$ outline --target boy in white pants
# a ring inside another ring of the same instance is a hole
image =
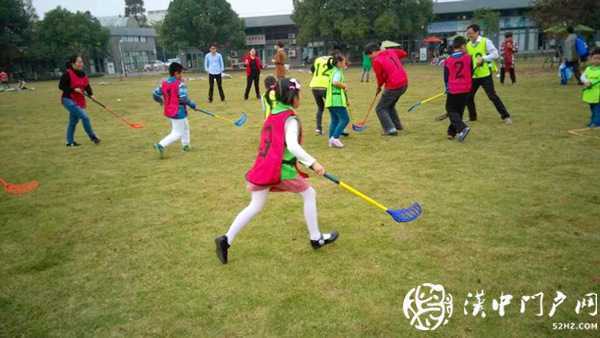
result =
[[[181,139],[182,147],[183,151],[188,151],[191,149],[190,142],[190,130],[187,115],[187,106],[196,109],[196,104],[188,98],[187,88],[182,79],[183,67],[181,64],[174,62],[169,67],[169,71],[170,77],[162,81],[161,85],[154,90],[153,95],[153,99],[164,107],[164,115],[170,119],[172,128],[171,133],[164,138],[158,143],[153,146],[158,151],[160,158],[164,157],[165,148],[172,143]]]

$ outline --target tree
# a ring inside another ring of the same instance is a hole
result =
[[[194,47],[207,48],[210,44],[215,43],[234,48],[242,48],[245,42],[244,23],[233,10],[227,0],[173,0],[170,4],[159,34],[161,43],[167,48],[173,50],[179,50]]]
[[[21,57],[26,47],[31,43],[33,27],[34,22],[37,18],[31,4],[26,4],[21,0],[2,0],[0,3],[0,66],[5,67],[15,59]]]
[[[146,20],[144,4],[144,0],[125,0],[125,17],[133,17],[141,28],[147,25]]]
[[[299,42],[304,44],[313,41],[325,41],[331,45],[338,45],[347,43],[354,44],[361,44],[369,40],[399,39],[408,36],[414,37],[425,30],[427,23],[432,19],[432,0],[386,0],[375,3],[370,0],[293,0],[294,8],[293,19],[299,27]]]
[[[110,34],[108,30],[100,25],[100,22],[88,12],[78,12],[74,13],[60,7],[58,7],[46,13],[44,20],[40,21],[35,27],[35,39],[30,56],[34,59],[47,62],[55,66],[62,65],[69,56],[75,54],[80,54],[86,58],[102,56],[106,53]]]
[[[589,26],[597,30],[600,30],[600,7],[597,0],[535,0],[534,7],[532,13],[534,20],[543,28],[547,28],[559,25],[573,25],[581,24]]]
[[[499,22],[500,20],[500,16],[499,12],[483,8],[485,9],[479,9],[475,11],[473,19],[474,23],[478,24],[483,31],[486,35],[491,36],[497,34],[500,30]]]

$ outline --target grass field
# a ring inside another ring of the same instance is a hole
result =
[[[341,236],[336,244],[316,252],[310,248],[299,197],[287,194],[271,195],[266,208],[235,240],[227,267],[220,264],[214,253],[213,238],[224,233],[235,216],[250,200],[244,186],[244,175],[254,159],[262,120],[259,102],[241,100],[245,78],[240,72],[224,82],[228,103],[206,104],[207,81],[189,81],[190,96],[203,106],[232,118],[240,111],[249,112],[248,126],[239,129],[195,112],[190,117],[193,151],[184,154],[176,144],[168,149],[166,159],[160,161],[151,146],[169,132],[169,125],[150,95],[159,77],[91,80],[97,97],[134,122],[143,122],[145,129],[132,130],[90,102],[88,111],[102,143],[98,147],[87,140],[80,124],[75,139],[84,145],[76,149],[64,148],[67,114],[60,104],[56,82],[33,83],[35,91],[0,93],[0,177],[15,184],[35,179],[41,182],[38,191],[19,197],[0,193],[0,337],[161,336],[214,336],[404,337],[421,335],[402,314],[403,299],[410,289],[425,282],[442,284],[454,297],[454,314],[447,325],[435,331],[437,336],[508,337],[550,337],[597,336],[599,331],[553,331],[552,322],[599,322],[599,316],[575,315],[576,300],[589,292],[600,293],[600,134],[595,130],[587,136],[570,136],[566,130],[586,126],[590,108],[581,102],[577,86],[559,87],[556,74],[532,65],[520,65],[518,86],[496,87],[513,116],[514,126],[504,125],[481,89],[477,99],[480,117],[465,144],[445,140],[446,122],[433,121],[443,110],[442,99],[409,114],[405,110],[416,101],[442,90],[440,69],[432,66],[407,66],[411,84],[398,105],[406,130],[397,138],[383,138],[374,114],[365,133],[350,135],[343,150],[328,149],[326,138],[314,136],[314,105],[308,86],[308,73],[293,71],[305,88],[299,113],[306,131],[305,148],[330,171],[394,209],[420,200],[425,214],[416,222],[398,225],[381,212],[319,177],[310,179],[317,192],[321,230],[337,229]],[[347,72],[355,121],[364,115],[374,92],[374,84],[360,84],[358,69]],[[463,304],[468,293],[484,289],[486,318],[463,315]],[[519,313],[520,297],[544,291],[544,317],[536,317],[538,305],[528,305],[525,315]],[[504,317],[492,310],[492,301],[503,293],[515,296]],[[547,315],[558,289],[568,296],[552,319]]]

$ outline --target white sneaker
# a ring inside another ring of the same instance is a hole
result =
[[[328,142],[328,146],[331,147],[334,145],[332,143],[334,139],[332,136],[331,138],[329,138]]]
[[[512,120],[509,116],[508,118],[504,119],[504,123],[507,125],[512,125]]]
[[[333,138],[331,141],[331,146],[335,148],[343,148],[344,146],[344,144],[338,139]]]

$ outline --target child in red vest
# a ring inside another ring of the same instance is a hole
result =
[[[63,74],[59,82],[59,88],[63,93],[61,99],[62,104],[69,113],[69,121],[66,136],[67,140],[66,147],[76,147],[81,145],[74,140],[74,135],[77,124],[81,119],[85,132],[93,143],[99,144],[100,140],[96,135],[93,130],[90,119],[85,109],[86,105],[85,95],[94,98],[92,90],[87,76],[84,71],[84,64],[81,56],[75,55],[70,58],[66,65],[66,70]]]
[[[444,69],[444,79],[447,93],[446,108],[450,121],[448,129],[448,139],[453,140],[458,134],[458,141],[463,142],[471,130],[463,121],[463,114],[467,103],[467,99],[472,87],[472,61],[470,56],[465,51],[466,39],[460,36],[453,40],[453,48],[454,52],[446,59]]]
[[[251,203],[238,214],[226,234],[215,239],[217,256],[224,265],[228,260],[228,250],[236,235],[263,209],[270,191],[277,192],[291,192],[300,194],[304,201],[304,214],[310,236],[310,244],[315,249],[334,242],[338,237],[338,232],[324,233],[320,232],[317,219],[316,192],[310,185],[304,175],[297,170],[298,161],[305,166],[311,168],[320,176],[324,175],[326,169],[301,147],[302,139],[301,126],[294,109],[298,108],[300,101],[300,84],[294,79],[283,78],[277,81],[277,85],[266,93],[265,97],[270,106],[270,91],[275,91],[276,100],[274,104],[270,115],[265,121],[262,129],[260,147],[254,164],[246,175],[247,187],[251,194]]]
[[[191,150],[190,141],[190,130],[187,115],[187,106],[196,109],[196,104],[188,98],[186,86],[182,80],[183,66],[176,62],[172,62],[169,67],[170,78],[162,81],[162,85],[155,89],[153,96],[154,100],[162,105],[164,109],[164,115],[170,119],[172,128],[171,133],[164,138],[158,143],[153,146],[158,151],[160,158],[164,157],[165,148],[172,143],[181,140],[183,152]]]

